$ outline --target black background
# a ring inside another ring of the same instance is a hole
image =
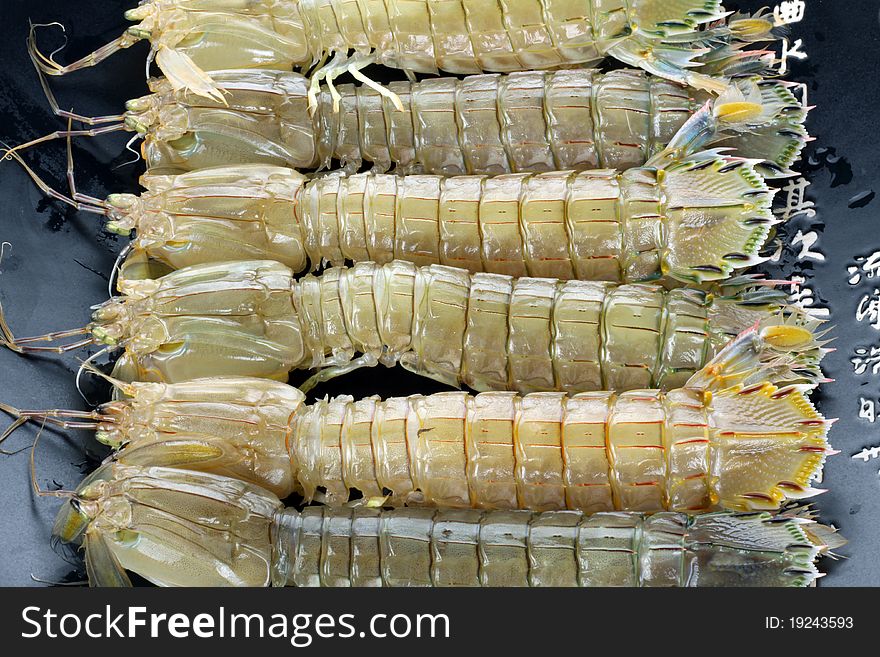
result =
[[[880,399],[880,378],[854,375],[849,361],[856,346],[880,345],[880,332],[853,319],[859,300],[877,281],[864,280],[859,288],[848,286],[846,268],[857,257],[880,249],[877,199],[862,208],[849,208],[850,200],[859,193],[880,190],[877,108],[880,104],[880,31],[877,0],[850,2],[807,0],[806,20],[792,27],[792,38],[802,38],[809,60],[794,65],[793,79],[809,84],[811,104],[817,105],[807,125],[817,140],[807,148],[805,161],[797,166],[811,181],[810,196],[817,204],[818,246],[829,258],[806,272],[823,303],[831,308],[837,351],[826,359],[827,373],[836,380],[815,397],[825,415],[840,418],[830,437],[841,454],[829,460],[823,486],[831,490],[815,501],[824,521],[838,525],[851,543],[842,551],[848,559],[821,564],[828,573],[821,586],[879,586],[880,574],[877,553],[880,534],[880,460],[866,464],[849,458],[863,447],[880,444],[878,427],[858,418],[859,396]],[[123,241],[102,233],[99,219],[47,201],[14,163],[0,165],[0,240],[10,243],[0,264],[0,297],[14,330],[21,336],[80,326],[88,321],[89,306],[107,299],[107,277]],[[1,0],[0,5],[0,139],[15,144],[64,127],[49,111],[24,47],[28,23],[62,22],[68,28],[69,44],[58,60],[69,62],[118,36],[126,25],[121,14],[134,0],[21,1]],[[57,500],[34,498],[26,451],[13,456],[0,456],[0,585],[34,585],[33,577],[55,582],[82,580],[82,570],[52,551],[48,541]],[[62,106],[89,115],[118,114],[125,100],[145,94],[144,68],[147,46],[141,44],[93,69],[51,81]],[[0,400],[22,408],[86,408],[73,384],[77,355],[56,358],[26,358],[0,351]],[[121,166],[132,157],[124,148],[128,136],[113,135],[75,143],[76,179],[82,191],[100,198],[111,192],[136,191],[142,164]],[[73,487],[103,454],[89,434],[46,432],[36,453],[36,480],[42,488]],[[431,381],[379,368],[357,372],[320,389],[318,394],[390,395],[439,390]],[[63,143],[39,147],[26,157],[57,188],[64,188],[65,154]],[[35,432],[24,429],[4,444],[8,450],[29,447]],[[802,268],[788,249],[780,273],[788,277]],[[728,2],[731,7],[753,10],[766,2]],[[40,39],[50,50],[54,35],[48,32]],[[793,234],[806,224],[796,222],[788,231]]]
[[[340,654],[344,651],[371,650],[380,655],[422,656],[461,654],[560,655],[613,651],[626,654],[687,652],[717,654],[836,654],[866,645],[876,636],[874,589],[790,590],[702,589],[696,599],[694,590],[556,589],[439,589],[435,590],[393,589],[226,590],[202,589],[68,590],[23,590],[15,599],[0,600],[0,611],[6,612],[0,628],[0,639],[8,653],[17,655],[37,649],[85,649],[89,655],[152,654],[159,647],[166,656],[209,647],[213,655],[241,654],[241,650],[271,650],[283,655],[305,654],[284,639],[226,638],[221,642],[196,638],[172,639],[162,629],[155,640],[141,632],[138,639],[21,639],[21,633],[34,633],[34,627],[22,621],[21,610],[29,604],[59,615],[74,612],[81,618],[111,608],[113,617],[133,606],[145,606],[148,613],[218,614],[221,606],[230,614],[312,614],[310,633],[315,641],[306,649],[315,654]],[[332,638],[319,638],[314,631],[318,614],[355,614],[350,621],[359,632],[368,630],[372,614],[392,615],[403,612],[412,620],[418,614],[445,614],[449,616],[450,638]],[[852,617],[853,629],[801,630],[790,628],[790,617]],[[767,615],[779,617],[786,624],[780,629],[765,629]]]

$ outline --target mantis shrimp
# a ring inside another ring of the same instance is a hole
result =
[[[772,373],[758,370],[776,334],[749,329],[680,388],[669,392],[643,390],[626,393],[534,394],[452,392],[387,399],[342,397],[306,405],[304,393],[283,383],[239,377],[201,379],[177,384],[114,382],[124,399],[107,403],[88,417],[99,441],[119,449],[114,458],[127,465],[175,467],[230,476],[260,485],[283,499],[298,491],[310,502],[320,488],[328,505],[346,503],[353,488],[370,500],[386,497],[389,504],[540,510],[574,509],[590,513],[615,510],[638,511],[775,510],[787,499],[802,499],[821,491],[809,487],[830,452],[826,438],[829,425],[803,394],[810,386],[775,387]],[[82,414],[66,411],[23,411],[7,408],[14,416],[61,423]]]
[[[150,80],[151,95],[129,101],[119,126],[143,136],[142,155],[151,172],[179,172],[232,164],[264,164],[303,169],[329,168],[335,158],[351,174],[368,160],[379,173],[396,164],[396,172],[457,175],[611,168],[621,170],[641,166],[666,146],[691,115],[710,99],[709,95],[632,69],[603,73],[588,69],[570,70],[430,79],[419,82],[392,82],[389,87],[403,103],[402,111],[369,86],[339,85],[341,112],[333,112],[334,101],[328,91],[319,95],[314,113],[307,113],[308,80],[297,73],[255,70],[218,71],[211,74],[225,94],[220,102],[175,89],[167,79]],[[788,83],[751,77],[739,80],[715,102],[724,143],[740,156],[761,161],[759,168],[765,176],[785,175],[809,138],[803,125],[807,112]],[[93,124],[118,120],[78,117]],[[58,106],[49,92],[50,104]]]
[[[153,187],[141,198],[117,194],[110,201],[112,231],[138,230],[133,249],[173,267],[258,253],[267,247],[296,272],[328,263],[405,260],[421,265],[441,264],[479,272],[572,279],[641,282],[665,279],[691,283],[724,280],[737,271],[763,262],[760,252],[777,221],[771,210],[773,194],[750,162],[712,152],[692,156],[661,169],[637,168],[619,174],[607,171],[513,174],[491,177],[364,174],[321,177],[307,183],[297,176],[259,167],[209,170],[178,177],[148,177],[145,182]],[[237,192],[250,190],[254,203],[243,201]],[[269,207],[273,223],[264,222],[261,207]]]
[[[158,467],[147,468],[113,463],[99,468],[73,492],[55,492],[68,497],[57,518],[53,533],[56,540],[83,545],[90,584],[97,586],[131,586],[126,569],[162,586],[807,586],[817,578],[816,557],[843,541],[831,530],[800,514],[737,514],[722,512],[693,516],[665,511],[651,516],[618,512],[589,515],[575,511],[528,512],[519,510],[327,508],[313,507],[300,511],[285,507],[273,493],[251,484],[219,475]]]
[[[114,368],[117,379],[176,383],[206,376],[243,375],[286,381],[292,369],[322,368],[300,387],[306,391],[319,382],[363,366],[402,364],[408,370],[455,386],[466,385],[475,390],[560,391],[620,390],[681,385],[741,330],[758,321],[783,352],[798,351],[795,370],[784,365],[781,380],[811,376],[824,352],[815,335],[816,325],[794,313],[788,316],[768,313],[779,301],[757,289],[720,299],[700,291],[639,285],[617,286],[600,282],[518,279],[496,274],[478,274],[436,265],[420,267],[399,260],[383,265],[367,262],[295,280],[289,268],[271,261],[237,261],[187,267],[158,279],[120,280],[121,295],[96,308],[91,326],[41,337],[16,339],[3,321],[5,346],[21,352],[61,351],[97,342],[125,350]],[[83,334],[91,335],[67,347],[31,346],[36,342]],[[763,367],[773,369],[775,359],[769,356]]]
[[[398,103],[400,99],[360,71],[372,62],[403,69],[408,72],[435,73],[440,69],[456,74],[544,69],[594,63],[607,56],[689,86],[724,92],[729,78],[713,75],[717,69],[752,69],[766,59],[766,53],[741,52],[747,44],[772,38],[773,22],[760,14],[753,17],[735,15],[726,26],[722,20],[727,14],[718,0],[430,0],[225,0],[148,0],[125,14],[127,19],[138,22],[115,41],[66,68],[38,52],[33,33],[29,42],[33,57],[44,72],[56,76],[96,64],[117,51],[146,38],[152,45],[151,56],[174,87],[221,101],[224,95],[208,71],[237,68],[312,70],[309,97],[314,108],[322,79],[333,90],[333,79],[345,72]]]
[[[759,254],[777,220],[771,210],[773,193],[751,160],[727,156],[716,150],[686,154],[716,132],[716,115],[708,104],[689,119],[669,145],[644,166],[620,172],[602,171],[507,174],[493,177],[366,174],[321,177],[309,182],[289,169],[259,165],[206,170],[175,176],[146,176],[147,191],[143,196],[113,195],[106,201],[75,205],[110,217],[109,229],[124,234],[137,229],[136,252],[174,268],[193,263],[271,255],[298,271],[327,262],[409,260],[421,265],[435,263],[506,275],[639,282],[664,278],[689,283],[724,280],[737,270],[763,262]]]

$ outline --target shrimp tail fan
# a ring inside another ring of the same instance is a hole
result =
[[[827,353],[822,340],[823,334],[816,332],[812,321],[797,314],[789,315],[778,313],[742,332],[725,347],[708,363],[685,383],[687,388],[705,391],[712,394],[739,386],[746,388],[759,384],[801,385],[805,389],[814,387],[824,380],[820,365],[821,361]]]
[[[722,143],[733,148],[738,156],[761,161],[755,168],[767,178],[778,178],[792,176],[791,166],[799,159],[809,136],[805,124],[809,109],[793,94],[793,85],[783,82],[752,77],[739,80],[715,105],[723,110],[726,102],[729,115],[736,119],[736,112],[741,103],[752,104],[760,110],[740,121],[740,126],[728,131],[730,138]]]
[[[808,521],[802,523],[802,527],[809,540],[820,549],[821,554],[834,558],[841,557],[835,552],[847,544],[848,540],[833,525],[827,525],[816,522],[817,512],[810,504],[794,503],[783,509],[783,515]]]
[[[707,412],[709,487],[714,505],[738,511],[776,510],[786,501],[804,499],[823,492],[810,486],[821,472],[827,455],[831,452],[826,438],[832,422],[825,419],[807,398],[821,377],[820,361],[824,354],[814,321],[796,313],[780,312],[740,334],[709,363],[685,384],[687,389],[702,391]]]
[[[812,585],[821,575],[815,562],[826,549],[820,534],[811,534],[811,529],[817,525],[814,520],[783,514],[775,515],[765,512],[748,513],[713,513],[696,516],[688,532],[689,538],[695,543],[717,547],[713,550],[698,551],[696,557],[702,561],[694,570],[699,573],[699,586],[749,586],[804,587]],[[719,545],[730,549],[718,550]]]
[[[743,511],[758,510],[776,510],[787,501],[807,499],[825,491],[811,486],[822,471],[826,457],[832,453],[826,437],[831,423],[816,410],[807,397],[811,386],[793,385],[781,387],[766,382],[747,386],[739,385],[711,394],[708,399],[710,445],[709,450],[711,488],[715,504],[724,508]]]
[[[776,27],[774,18],[763,9],[753,14],[735,13],[726,20],[707,27],[701,34],[704,52],[693,60],[696,68],[701,74],[731,78],[752,75],[773,75],[776,58],[775,53],[769,50],[754,49],[755,44],[775,41],[780,35],[780,28]]]
[[[819,360],[826,354],[822,347],[825,343],[820,340],[827,333],[821,321],[811,317],[800,308],[790,305],[787,292],[773,285],[775,280],[760,286],[756,280],[744,275],[724,282],[723,286],[712,288],[717,291],[711,294],[712,301],[709,312],[713,340],[721,349],[747,328],[758,326],[759,330],[770,329],[778,331],[790,331],[799,335],[801,331],[805,332],[802,341],[806,344],[808,340],[805,334],[810,333],[818,346],[814,359]]]
[[[683,282],[696,284],[727,279],[737,271],[757,265],[767,260],[760,255],[778,220],[774,217],[771,206],[775,191],[770,188],[757,168],[759,160],[729,156],[722,150],[715,149],[689,155],[664,164],[660,174],[665,196],[666,237],[661,256],[663,274]]]
[[[755,161],[754,168],[765,179],[792,176],[791,166],[799,157],[809,137],[804,124],[808,111],[792,92],[793,85],[752,76],[737,79],[718,97],[708,102],[685,123],[665,150],[657,155],[654,161],[679,159],[682,154],[692,154],[715,144],[732,149],[736,156]]]
[[[717,0],[636,0],[633,4],[634,20],[637,26],[634,34],[614,45],[608,50],[609,54],[631,65],[641,67],[656,75],[717,94],[723,93],[728,87],[732,76],[770,71],[774,55],[763,51],[744,50],[756,42],[775,40],[773,21],[760,12],[754,15],[736,14],[725,21],[729,15]]]

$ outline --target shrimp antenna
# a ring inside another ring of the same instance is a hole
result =
[[[119,389],[125,392],[130,391],[130,386],[105,374],[91,363],[99,357],[107,354],[113,347],[107,346],[82,361],[77,373],[75,381],[75,385],[78,392],[84,401],[90,406],[96,406],[87,396],[83,391],[81,385],[83,372],[88,372],[106,380]]]
[[[11,148],[4,143],[6,149],[0,162],[10,157],[16,152],[28,149],[40,144],[67,137],[68,143],[68,180],[73,185],[73,178],[71,170],[72,162],[70,139],[74,137],[95,137],[113,132],[130,130],[124,120],[125,116],[111,117],[103,117],[109,120],[119,120],[119,122],[85,130],[72,130],[72,121],[75,120],[94,125],[99,123],[91,123],[92,119],[60,110],[48,86],[43,85],[54,114],[68,118],[68,129],[64,131],[56,131]]]
[[[30,421],[37,420],[42,420],[43,424],[51,424],[59,428],[67,430],[99,430],[103,424],[116,424],[116,419],[111,416],[103,415],[97,411],[80,411],[59,409],[39,410],[21,410],[0,402],[0,410],[16,418],[0,435],[0,444],[8,438],[23,425]],[[9,455],[15,455],[29,448],[27,446],[17,450],[11,451],[0,449],[0,454]],[[79,421],[90,418],[91,422]],[[72,418],[78,421],[67,420],[63,418]]]
[[[77,210],[105,216],[109,216],[110,211],[105,202],[76,192],[75,183],[73,176],[73,167],[72,150],[70,146],[70,138],[68,138],[68,181],[71,188],[71,196],[67,196],[54,189],[43,180],[39,176],[14,149],[4,142],[0,141],[0,145],[5,148],[0,153],[0,162],[6,159],[14,159],[25,171],[41,191],[48,197],[73,207]]]
[[[35,494],[40,497],[52,497],[72,499],[78,499],[79,497],[75,491],[61,490],[51,491],[41,489],[37,483],[35,462],[35,452],[40,438],[45,427],[45,422],[41,426],[35,438],[31,448],[30,461],[30,470],[32,487]]]
[[[28,49],[36,66],[45,74],[55,76],[62,76],[75,71],[95,66],[117,52],[130,47],[147,36],[146,33],[139,35],[128,30],[118,38],[77,61],[66,66],[62,66],[54,60],[54,56],[66,46],[66,30],[62,24],[55,22],[46,24],[31,24],[28,40]],[[65,36],[65,42],[62,46],[51,53],[48,57],[42,54],[36,44],[36,29],[47,27],[60,27]]]
[[[37,49],[34,35],[36,27],[43,27],[43,25],[36,26],[32,24],[27,42],[27,49],[38,76],[39,81],[47,101],[54,114],[60,117],[71,119],[87,125],[98,125],[122,121],[126,118],[122,115],[95,117],[90,117],[78,114],[71,111],[62,110],[46,79],[46,72],[41,62],[47,61],[54,63],[52,57],[66,46],[66,34],[64,44],[47,58],[43,57]],[[57,22],[50,25],[61,25]]]
[[[112,299],[116,296],[114,292],[114,287],[119,278],[121,271],[123,261],[127,258],[129,254],[133,249],[132,243],[130,241],[120,252],[111,271],[108,283],[108,293],[110,298]]]
[[[97,430],[103,423],[115,423],[114,419],[97,411],[82,411],[59,409],[37,410],[22,410],[0,402],[0,410],[14,417],[15,421],[0,435],[0,444],[27,421],[39,420],[65,430]]]
[[[83,194],[77,192],[74,173],[72,138],[70,134],[67,135],[67,173],[68,187],[72,197],[74,200],[102,208],[107,208],[107,204],[103,200]],[[70,132],[71,124],[70,118],[68,121],[68,132]]]
[[[0,345],[20,354],[33,353],[48,353],[61,354],[95,344],[96,340],[88,327],[73,329],[24,338],[16,338],[9,327],[1,303],[0,305]],[[88,338],[57,346],[31,346],[36,342],[55,342],[67,338],[89,334]]]
[[[102,379],[109,383],[129,396],[134,396],[135,390],[133,385],[122,380],[114,377],[103,372],[92,364],[95,357],[101,355],[100,351],[92,357],[85,360],[81,360],[81,369],[89,372],[89,373]],[[114,421],[112,417],[107,416],[108,421]],[[108,348],[103,351],[107,351]]]
[[[4,441],[28,421],[28,418],[18,417],[14,421],[0,436],[0,444]],[[4,449],[0,449],[0,454],[8,456],[15,455],[28,448],[24,447],[20,449],[11,451]]]
[[[131,146],[142,137],[140,134],[135,134],[126,144],[125,149],[134,154],[134,158],[128,161],[122,163],[113,168],[116,170],[135,164],[141,160],[141,154]]]
[[[77,137],[86,137],[91,138],[114,132],[125,131],[129,129],[124,122],[119,123],[86,130],[70,130],[56,131],[11,148],[7,148],[1,161],[10,157],[13,153],[31,148],[37,145],[64,138]]]

